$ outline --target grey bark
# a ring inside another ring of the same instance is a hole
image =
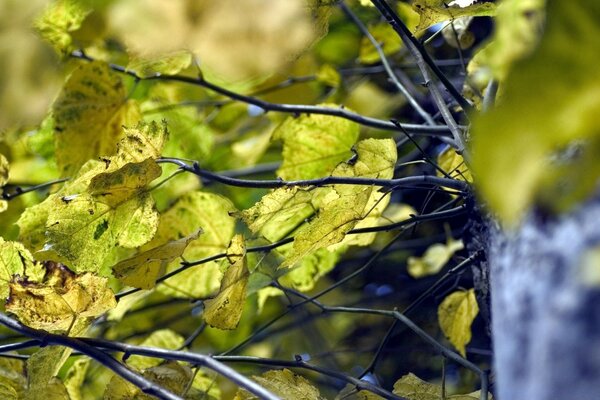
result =
[[[580,207],[574,212],[549,221],[533,216],[528,217],[517,231],[508,232],[497,229],[488,236],[490,240],[488,257],[490,269],[492,321],[497,400],[533,399],[538,400],[600,400],[600,287],[584,279],[583,261],[592,249],[600,245],[600,201],[596,200]]]

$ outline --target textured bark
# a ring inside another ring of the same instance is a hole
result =
[[[547,222],[540,218],[529,217],[517,231],[510,233],[498,231],[490,235],[489,258],[491,280],[492,326],[494,346],[497,400],[533,399],[538,400],[600,400],[600,288],[582,279],[582,257],[591,249],[600,245],[600,200],[586,204],[571,214]]]

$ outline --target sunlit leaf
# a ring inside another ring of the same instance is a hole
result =
[[[171,241],[180,239],[202,229],[203,233],[195,240],[191,241],[182,256],[189,261],[194,261],[220,253],[226,250],[234,233],[235,221],[231,214],[235,212],[235,208],[230,200],[222,196],[206,192],[191,192],[184,195],[169,209],[161,215],[158,229],[154,239],[143,247],[144,251]],[[217,263],[213,261],[190,268],[161,283],[157,288],[163,293],[173,296],[188,298],[196,298],[205,297],[215,293],[219,288],[222,275]],[[169,272],[180,266],[179,262],[171,262],[165,272]]]
[[[260,376],[254,376],[253,379],[262,386],[281,398],[287,400],[295,399],[316,400],[321,400],[325,399],[320,394],[319,390],[303,377],[292,372],[286,369],[274,370],[268,371]],[[236,394],[234,400],[253,400],[259,398],[249,392],[240,389]]]
[[[73,41],[70,33],[79,29],[82,23],[91,10],[84,7],[81,2],[74,0],[54,0],[46,9],[41,16],[36,19],[34,26],[42,38],[49,42],[59,54],[65,55],[73,49]]]
[[[9,291],[9,284],[14,275],[25,276],[34,271],[34,261],[30,252],[20,243],[7,241],[0,237],[0,298],[4,298],[8,297]]]
[[[337,88],[341,82],[341,78],[339,73],[332,65],[328,64],[323,64],[316,73],[316,77],[319,82],[325,85],[329,86],[333,88]]]
[[[293,251],[285,260],[281,267],[289,267],[294,265],[308,254],[319,249],[341,242],[349,231],[372,211],[372,207],[368,207],[372,194],[378,195],[374,187],[361,185],[333,185],[333,189],[324,197],[318,214],[295,237]],[[356,145],[356,159],[349,163],[340,164],[333,172],[334,176],[388,179],[392,177],[397,156],[395,142],[390,139],[366,139]]]
[[[155,280],[164,274],[168,264],[175,259],[180,257],[190,242],[198,238],[201,233],[201,229],[196,232],[179,240],[172,241],[146,251],[140,253],[129,259],[121,261],[113,267],[113,275],[126,285],[143,289],[149,289],[155,286]]]
[[[469,182],[473,181],[472,176],[465,163],[463,157],[450,147],[448,147],[438,155],[437,163],[442,170],[453,178]],[[444,176],[439,170],[438,172],[438,176]]]
[[[468,394],[459,394],[442,396],[443,391],[441,385],[433,384],[422,380],[412,373],[410,373],[395,381],[393,393],[399,396],[405,397],[409,400],[438,400],[442,398],[450,400],[475,400],[480,399],[480,393],[479,391]],[[491,395],[487,396],[491,399]]]
[[[70,400],[66,387],[60,379],[56,377],[60,369],[70,355],[72,350],[69,348],[57,346],[43,348],[31,355],[27,362],[27,375],[28,385],[25,398],[33,400]]]
[[[414,0],[413,7],[416,12],[420,14],[420,20],[416,30],[420,31],[424,30],[437,23],[461,17],[470,16],[494,16],[496,11],[496,5],[493,3],[477,3],[466,7],[462,7],[458,4],[449,5],[443,0]]]
[[[169,329],[161,329],[153,332],[143,341],[139,344],[142,346],[171,350],[179,350],[184,343],[185,339],[177,333]],[[158,358],[154,358],[137,355],[134,355],[127,359],[127,364],[139,370],[143,370],[160,365],[164,361]]]
[[[55,122],[55,139],[57,164],[63,176],[72,176],[86,161],[102,156],[108,156],[115,153],[118,140],[122,135],[122,125],[128,125],[136,123],[140,118],[139,112],[135,103],[126,99],[126,90],[120,76],[110,70],[106,64],[101,62],[92,62],[80,65],[68,79],[53,106],[53,111]]]
[[[309,291],[313,289],[317,281],[333,269],[337,263],[344,249],[339,249],[335,251],[330,251],[324,247],[304,256],[298,264],[283,276],[279,279],[282,284],[303,292]]]
[[[600,172],[597,161],[600,139],[597,127],[600,120],[600,98],[596,94],[600,86],[600,81],[594,67],[600,58],[600,43],[592,39],[600,33],[600,3],[579,0],[572,2],[550,2],[544,35],[537,50],[529,57],[517,63],[507,77],[502,99],[496,108],[475,118],[472,131],[473,143],[473,170],[478,179],[479,189],[484,198],[504,222],[514,225],[536,199],[547,211],[563,211],[590,195],[596,189]]]
[[[193,376],[192,370],[188,367],[173,361],[169,361],[161,365],[156,366],[143,371],[142,375],[149,380],[180,396],[184,395],[191,383]],[[156,398],[142,392],[140,388],[118,376],[114,375],[106,388],[103,398],[106,400],[151,400]]]
[[[83,400],[84,398],[81,392],[81,387],[82,387],[86,377],[86,374],[90,364],[90,358],[81,358],[76,360],[75,360],[67,372],[65,377],[64,384],[67,390],[69,396],[69,400]]]
[[[16,315],[25,324],[33,328],[51,331],[69,332],[78,319],[83,324],[88,320],[98,316],[117,305],[113,292],[107,285],[107,279],[90,274],[76,275],[61,265],[48,262],[46,266],[47,272],[43,282],[38,283],[17,279],[10,283],[10,296],[6,304],[6,309]]]
[[[470,289],[466,291],[459,291],[452,293],[445,298],[438,308],[438,316],[439,324],[444,334],[464,358],[466,354],[466,345],[471,341],[471,325],[478,313],[479,309],[474,290]]]
[[[358,137],[360,127],[356,123],[335,117],[323,115],[305,115],[295,118],[290,116],[277,128],[273,135],[273,139],[279,139],[283,141],[283,162],[277,172],[278,176],[286,180],[312,179],[329,175],[340,162],[348,161],[352,155],[351,149]],[[327,107],[334,107],[330,105],[321,105]]]
[[[178,51],[172,53],[157,57],[147,59],[137,58],[130,61],[127,67],[130,70],[134,71],[139,77],[144,78],[157,75],[174,75],[180,72],[190,66],[192,61],[192,54],[188,51]]]
[[[241,235],[236,235],[232,240],[231,244],[227,250],[229,265],[223,277],[220,290],[215,298],[204,302],[205,307],[203,316],[208,325],[216,328],[230,330],[236,328],[241,317],[246,298],[246,292],[249,273],[246,262],[246,250],[244,240]]]
[[[456,240],[452,238],[449,238],[446,244],[434,244],[429,247],[421,257],[409,257],[407,261],[407,270],[410,275],[415,278],[420,278],[425,276],[437,274],[448,262],[454,253],[463,249],[464,247],[462,240]]]

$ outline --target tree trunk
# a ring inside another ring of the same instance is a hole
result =
[[[584,205],[570,214],[550,220],[529,216],[517,231],[511,232],[496,230],[489,236],[490,240],[488,257],[490,268],[492,323],[495,359],[496,391],[498,400],[555,400],[559,399],[578,400],[600,400],[600,286],[593,282],[594,268],[600,276],[600,200],[595,200]],[[596,258],[591,257],[595,249]]]

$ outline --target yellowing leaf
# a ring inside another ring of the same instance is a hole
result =
[[[381,48],[386,56],[393,54],[401,49],[403,44],[401,39],[393,28],[387,23],[379,23],[379,24],[369,27],[369,31]],[[367,37],[363,37],[361,41],[359,57],[359,62],[369,64],[381,62],[380,56],[376,49]]]
[[[149,380],[180,396],[184,396],[193,378],[193,374],[190,368],[174,361],[170,361],[160,365],[156,366],[143,371],[142,375]],[[141,389],[117,375],[114,375],[106,388],[103,398],[106,400],[153,400],[155,397],[143,393]]]
[[[204,302],[205,307],[203,316],[207,324],[216,328],[230,330],[236,328],[241,317],[246,297],[246,290],[248,281],[249,273],[246,263],[246,251],[244,241],[242,235],[238,235],[233,238],[229,247],[227,250],[229,265],[221,282],[221,289],[215,298]]]
[[[28,272],[32,272],[34,267],[34,262],[31,253],[21,244],[17,242],[9,242],[0,237],[0,298],[5,299],[9,293],[9,283],[13,278],[14,275],[26,276]]]
[[[91,10],[83,7],[80,1],[73,0],[55,0],[49,5],[41,16],[34,22],[34,26],[42,38],[49,42],[59,54],[66,55],[73,49],[71,33],[79,29],[82,23]]]
[[[28,359],[27,364],[28,387],[25,396],[26,400],[70,400],[66,387],[60,379],[56,377],[60,369],[71,353],[72,349],[59,346],[51,346],[40,349],[36,352]]]
[[[462,240],[455,240],[450,238],[446,244],[435,244],[430,246],[426,251],[422,257],[409,257],[407,263],[407,270],[410,275],[415,278],[420,278],[425,276],[437,274],[447,263],[455,252],[463,249],[464,247]]]
[[[162,329],[153,332],[140,344],[141,346],[165,349],[170,350],[179,350],[186,340],[181,335],[169,329]],[[157,358],[147,357],[138,355],[134,355],[127,359],[127,364],[139,370],[143,370],[157,366],[164,360]]]
[[[550,211],[563,211],[587,197],[596,190],[600,171],[596,157],[600,148],[600,136],[597,127],[600,122],[600,97],[596,96],[600,88],[600,80],[593,67],[600,59],[600,43],[592,38],[600,33],[600,3],[579,0],[568,2],[549,2],[544,34],[537,50],[516,64],[507,77],[501,103],[494,109],[475,118],[472,131],[473,145],[473,171],[478,178],[480,193],[504,222],[514,225],[533,202],[537,201]]]
[[[131,258],[120,262],[113,267],[114,276],[126,285],[143,289],[149,289],[154,287],[156,280],[165,273],[168,264],[175,259],[180,257],[190,242],[198,238],[202,230],[198,231],[181,239],[169,242],[138,254]]]
[[[409,400],[438,400],[442,398],[442,387],[422,380],[410,372],[409,374],[405,375],[395,382],[393,393],[399,396],[405,397]],[[479,391],[468,394],[463,394],[447,395],[443,398],[450,400],[475,400],[480,399],[480,392]],[[491,395],[489,397],[491,400]]]
[[[424,30],[437,23],[461,17],[470,16],[495,16],[496,5],[493,3],[479,3],[466,7],[462,7],[457,4],[453,5],[449,5],[443,0],[414,0],[413,7],[416,12],[420,14],[420,20],[416,30],[420,31]]]
[[[464,291],[457,291],[447,296],[438,308],[438,320],[443,333],[456,348],[463,357],[466,355],[466,345],[471,341],[471,325],[479,311],[474,289]]]
[[[25,361],[13,359],[5,357],[0,360],[0,395],[2,399],[13,400],[18,400],[24,397],[27,385],[27,381],[25,377]]]
[[[82,400],[84,399],[81,392],[81,388],[85,380],[86,376],[90,363],[90,358],[79,358],[73,363],[67,372],[64,382],[64,384],[69,395],[69,400]]]
[[[304,292],[312,290],[319,279],[324,276],[334,268],[344,249],[342,248],[332,251],[326,248],[322,248],[306,255],[300,260],[296,266],[279,279],[283,285],[288,286],[300,291]]]
[[[295,237],[292,254],[288,255],[283,263],[282,268],[293,266],[304,257],[314,251],[341,242],[348,231],[355,227],[358,222],[368,216],[373,207],[368,205],[375,204],[370,200],[372,195],[378,198],[382,195],[376,192],[375,187],[360,185],[333,185],[332,190],[325,195],[317,216],[306,225]],[[390,139],[366,139],[356,144],[356,159],[350,164],[341,164],[333,171],[332,175],[337,176],[375,178],[388,179],[392,177],[397,156],[395,142]]]
[[[99,62],[84,63],[73,72],[65,84],[61,93],[54,103],[53,110],[55,121],[55,140],[57,164],[63,176],[72,176],[86,161],[102,156],[115,154],[117,143],[122,134],[122,126],[132,124],[138,121],[140,117],[136,104],[126,101],[126,93],[124,85],[120,77],[111,71],[105,63]]]
[[[2,195],[3,191],[2,187],[8,182],[9,172],[9,165],[8,161],[3,154],[0,153],[0,195]],[[8,208],[8,201],[0,199],[0,214]]]
[[[323,64],[319,69],[316,74],[317,81],[325,85],[335,88],[339,87],[341,82],[341,78],[339,73],[334,67],[329,64]]]
[[[260,376],[254,376],[253,379],[259,384],[281,398],[287,400],[297,399],[310,400],[321,400],[325,399],[320,394],[319,390],[315,387],[307,380],[301,376],[295,374],[286,368],[281,370],[274,370],[268,371]],[[240,388],[236,394],[234,400],[254,400],[259,398]]]
[[[127,69],[135,72],[139,77],[144,78],[156,75],[174,75],[180,72],[190,66],[192,61],[192,54],[188,51],[178,51],[157,57],[148,59],[140,58],[136,58],[130,61],[127,67]]]
[[[85,324],[88,320],[96,317],[117,305],[113,293],[107,285],[107,279],[90,274],[76,275],[61,265],[49,262],[45,264],[47,273],[42,283],[37,283],[17,279],[10,283],[10,296],[6,304],[6,310],[17,315],[23,323],[35,329],[40,329],[52,331],[68,332],[79,319],[81,324]]]
[[[194,261],[220,253],[226,250],[233,236],[236,220],[230,215],[236,211],[231,201],[224,197],[216,194],[205,192],[191,192],[184,195],[169,209],[161,215],[158,229],[154,239],[143,247],[143,251],[189,235],[202,228],[203,232],[197,239],[190,242],[182,255],[186,260]],[[213,261],[190,268],[161,283],[156,289],[170,296],[188,298],[197,298],[206,297],[213,294],[219,289],[222,275],[217,262]],[[166,273],[180,267],[179,262],[173,261],[167,268]]]
[[[453,178],[469,182],[473,181],[472,176],[465,163],[463,157],[452,148],[448,147],[438,155],[437,163],[441,169]],[[439,170],[438,172],[438,176],[444,176]]]
[[[193,400],[221,400],[222,396],[220,388],[214,376],[211,376],[201,369],[198,369],[195,374],[192,386],[186,395],[186,399]]]
[[[349,160],[352,155],[351,149],[358,137],[360,127],[356,123],[335,117],[323,115],[303,115],[297,118],[289,117],[274,131],[273,139],[279,139],[283,141],[283,162],[277,172],[280,177],[286,180],[293,180],[319,178],[329,175],[336,166],[341,162]],[[331,105],[321,105],[331,107]]]

